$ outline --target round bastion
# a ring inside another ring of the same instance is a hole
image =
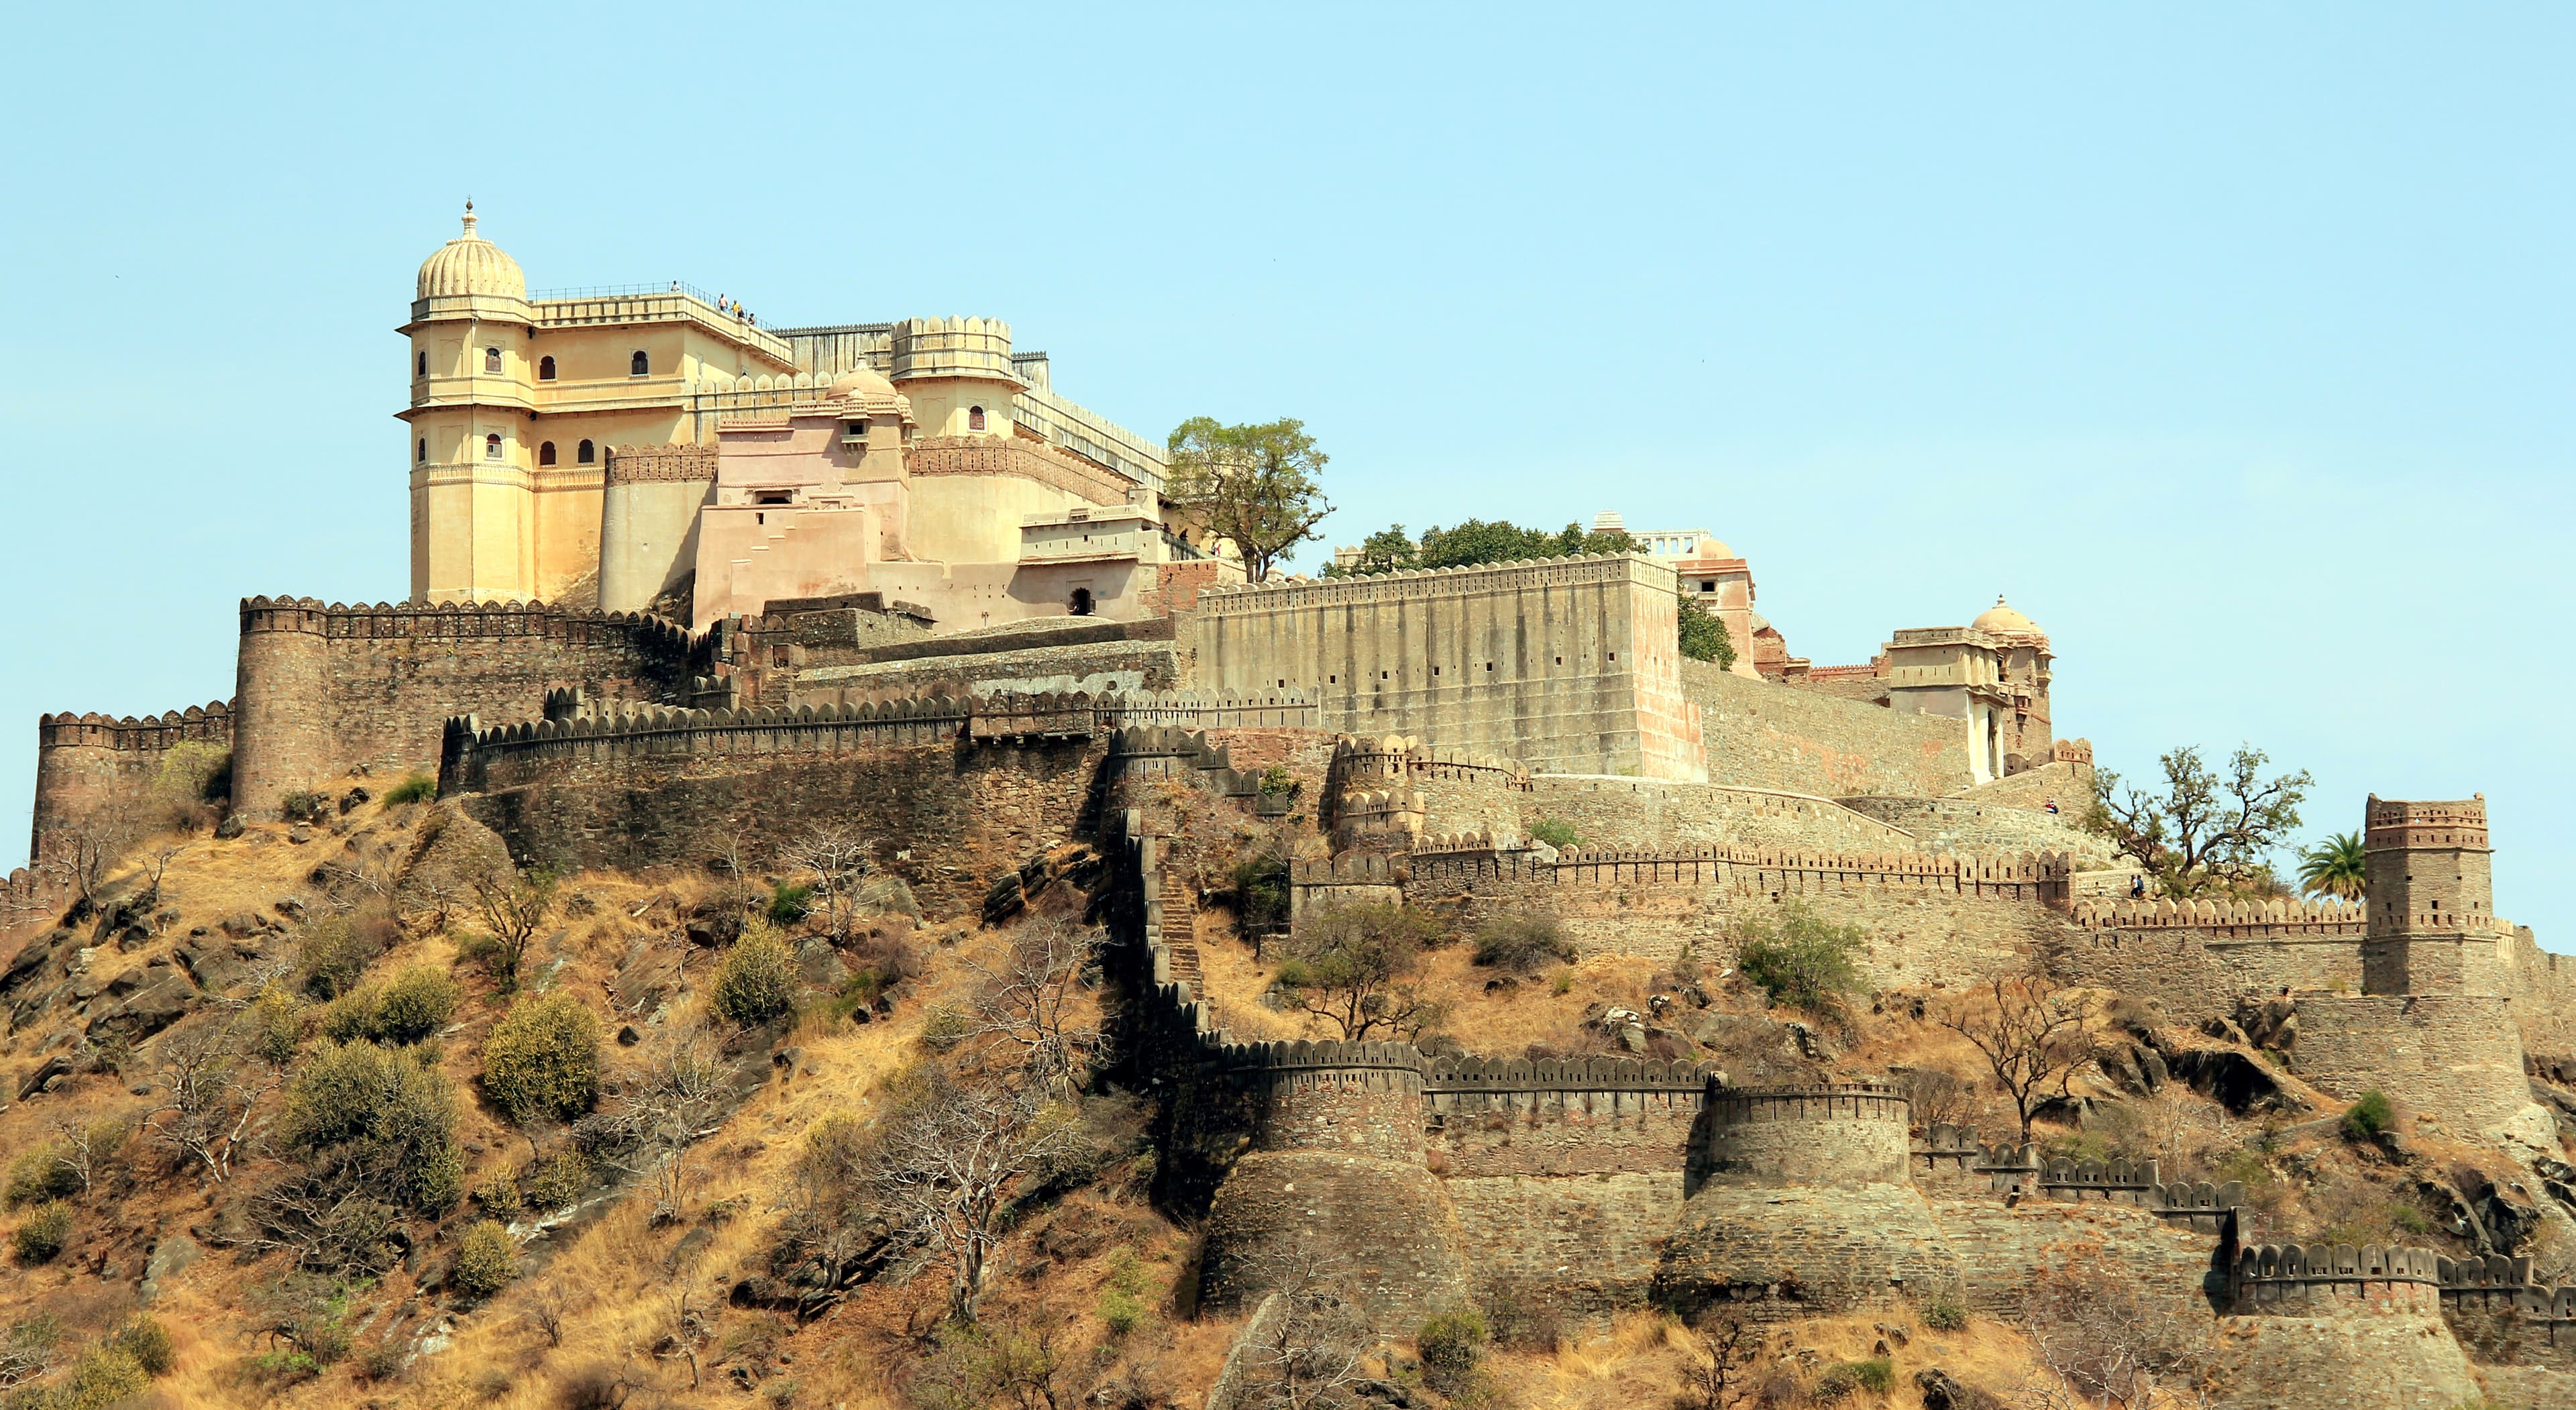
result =
[[[1458,1303],[1467,1293],[1458,1223],[1445,1190],[1425,1164],[1424,1057],[1407,1043],[1329,1042],[1265,1043],[1228,1051],[1229,1065],[1255,1120],[1251,1148],[1238,1158],[1212,1200],[1205,1227],[1201,1298],[1215,1307],[1249,1306],[1278,1283],[1303,1273],[1326,1276],[1356,1289],[1364,1308],[1390,1325],[1407,1325]]]
[[[1690,1157],[1683,1214],[1657,1277],[1657,1300],[1689,1316],[1720,1304],[1758,1321],[1832,1315],[1881,1305],[1896,1298],[1959,1294],[1961,1269],[1928,1203],[1910,1180],[1907,1101],[1888,1086],[1857,1083],[1774,1088],[1715,1088]]]

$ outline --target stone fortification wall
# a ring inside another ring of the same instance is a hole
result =
[[[61,857],[76,832],[123,840],[162,821],[148,815],[160,769],[171,750],[184,743],[202,743],[229,750],[233,743],[232,703],[221,701],[141,718],[67,713],[40,715],[30,857],[40,863]]]
[[[1907,1101],[1891,1089],[1870,1084],[1834,1084],[1805,1089],[1717,1090],[1693,1152],[1684,1211],[1657,1277],[1656,1300],[1688,1315],[1720,1304],[1756,1320],[1832,1315],[1886,1304],[1900,1297],[1959,1294],[1961,1266],[1928,1201],[1908,1177]]]
[[[1319,819],[1343,847],[1362,845],[1409,850],[1423,834],[1492,833],[1511,841],[1520,836],[1521,800],[1532,787],[1528,769],[1509,758],[1440,749],[1418,739],[1397,735],[1367,738],[1337,737],[1328,769]]]
[[[929,693],[976,694],[1016,691],[1128,693],[1173,691],[1188,684],[1171,638],[1172,621],[1162,619],[944,637],[848,650],[845,662],[813,665],[794,674],[792,704],[853,703],[862,700]]]
[[[2375,1089],[2412,1111],[2489,1136],[2510,1127],[2532,1107],[2519,1036],[2506,999],[2480,995],[2389,995],[2307,994],[2296,998],[2299,1027],[2293,1055],[2297,1072],[2317,1088],[2347,1102]]]
[[[1844,807],[1908,833],[1923,850],[1972,852],[2048,851],[2065,852],[2079,859],[2080,869],[2106,869],[2113,859],[2105,843],[2074,825],[2083,801],[2061,798],[2063,813],[2053,818],[2032,808],[1990,802],[1982,798],[1922,798],[1860,795],[1835,800]]]
[[[1320,695],[1328,726],[1353,733],[1422,735],[1456,749],[1514,756],[1534,769],[1692,780],[1706,777],[1696,713],[1680,692],[1672,570],[1638,556],[1550,560],[1281,585],[1234,586],[1205,589],[1180,630],[1179,644],[1196,684],[1240,691],[1297,686]]]
[[[2058,816],[2071,827],[2092,803],[2094,768],[2089,740],[2056,740],[2057,759],[1998,780],[1954,792],[1953,797],[1984,806],[2042,812],[2052,800],[2060,810]]]
[[[2499,945],[2499,992],[2513,1001],[2513,1010],[2529,1050],[2545,1052],[2576,1051],[2576,956],[2541,949],[2531,928],[2519,927]]]
[[[543,605],[344,606],[305,599],[253,598],[243,601],[234,729],[236,806],[252,815],[273,815],[285,794],[340,776],[357,766],[391,774],[436,764],[447,718],[467,712],[500,719],[536,717],[550,688],[579,686],[593,699],[668,702],[683,698],[692,674],[692,642],[677,625],[649,616],[568,611]]]
[[[2220,1344],[2225,1354],[2220,1405],[2301,1410],[2384,1409],[2484,1402],[2467,1357],[2441,1313],[2452,1261],[2421,1249],[2292,1246],[2251,1246],[2235,1252],[2224,1271]],[[2486,1275],[2482,1264],[2477,1276],[2482,1290]]]
[[[2192,1021],[2231,1013],[2239,999],[2274,996],[2284,990],[2357,992],[2362,986],[2361,948],[2367,922],[2361,908],[2328,900],[2245,903],[2103,900],[2077,898],[2071,907],[2074,927],[2051,955],[2052,969],[2072,982],[2109,987],[2157,1002],[2176,1018]]]
[[[2064,857],[1973,858],[1893,853],[1836,854],[1753,847],[1721,847],[1672,852],[1571,851],[1548,861],[1541,852],[1497,852],[1487,843],[1445,850],[1421,849],[1404,860],[1402,887],[1410,904],[1456,904],[1470,925],[1487,915],[1552,912],[1586,953],[1634,953],[1669,963],[1687,945],[1702,959],[1733,956],[1737,931],[1746,920],[1774,918],[1783,904],[1800,903],[1826,919],[1862,925],[1870,938],[1863,968],[1874,985],[1901,987],[2017,969],[2029,954],[2057,943],[2066,931],[2061,906],[2069,873]]]
[[[1709,781],[1832,797],[1872,793],[1942,797],[1974,783],[1963,720],[1898,713],[1883,707],[1737,675],[1706,663],[1684,660],[1680,672],[1684,694],[1697,706],[1708,755]]]
[[[1550,774],[1536,776],[1522,807],[1522,831],[1549,817],[1572,825],[1584,847],[1618,849],[1751,845],[1856,851],[1924,851],[1910,832],[1827,799],[1772,789],[1710,784],[1704,785]]]
[[[503,837],[515,857],[566,868],[698,865],[739,847],[761,856],[822,824],[846,827],[887,842],[879,866],[903,877],[934,913],[956,913],[980,901],[986,878],[926,860],[962,849],[990,856],[1021,856],[1080,830],[1104,749],[1088,698],[969,702],[936,699],[845,710],[653,711],[477,730],[471,717],[452,723],[441,762],[442,789]],[[925,860],[897,859],[901,849],[917,850]]]
[[[997,439],[982,436],[919,437],[906,451],[907,472],[916,479],[949,476],[1007,476],[1030,480],[1077,496],[1094,505],[1124,505],[1134,484],[1124,476],[1049,445],[1017,438]]]

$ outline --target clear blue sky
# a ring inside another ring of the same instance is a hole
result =
[[[537,287],[682,278],[741,297],[772,325],[987,313],[1054,355],[1058,389],[1150,435],[1188,416],[1303,417],[1332,455],[1333,538],[1480,515],[1556,524],[1616,507],[1634,527],[1708,527],[1752,559],[1764,612],[1817,663],[1862,662],[1894,627],[1961,623],[2005,591],[2055,638],[2058,724],[2133,773],[2173,743],[2256,744],[2318,776],[2307,834],[2358,826],[2363,796],[2489,796],[2497,834],[2498,910],[2576,949],[2576,905],[2549,883],[2576,841],[2567,725],[2571,278],[2576,12],[2557,6],[1275,8],[1269,15],[985,7],[628,6],[331,7],[292,17],[37,6],[13,23],[4,381],[10,670],[0,681],[0,801],[23,820],[39,710],[157,711],[230,694],[236,598],[258,592],[389,600],[406,591],[403,322],[413,273],[469,195]]]

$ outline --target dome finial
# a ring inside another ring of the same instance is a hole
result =
[[[463,220],[462,238],[469,239],[478,238],[476,231],[478,219],[474,212],[474,206],[470,196],[466,199]]]

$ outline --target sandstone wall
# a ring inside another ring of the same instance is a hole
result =
[[[1954,796],[1981,805],[2041,812],[2051,800],[2059,806],[2061,818],[2071,825],[2081,817],[2092,801],[2094,768],[2090,762],[2053,761],[2008,777],[1958,791]],[[2072,740],[2061,744],[2082,744]]]
[[[1087,627],[1040,635],[997,636],[993,641],[1015,643],[995,649],[928,649],[982,644],[978,638],[936,638],[931,642],[853,649],[847,662],[814,666],[796,674],[790,704],[846,703],[941,692],[963,695],[1002,691],[1103,693],[1169,690],[1185,682],[1171,640],[1129,630],[1170,626],[1166,623],[1107,623],[1095,640]]]
[[[1693,780],[1706,776],[1696,713],[1680,693],[1672,570],[1637,556],[1552,560],[1295,584],[1213,588],[1201,592],[1178,637],[1193,685],[1239,691],[1300,687],[1319,694],[1328,726],[1356,734],[1400,733],[1433,739],[1445,748],[1513,756],[1537,770]]]
[[[230,701],[140,718],[53,714],[40,716],[30,858],[38,862],[56,860],[70,847],[75,832],[126,840],[162,822],[154,813],[156,781],[169,752],[184,743],[201,743],[228,750],[232,747],[233,725]]]
[[[702,865],[739,843],[749,856],[766,856],[819,825],[845,826],[879,842],[879,867],[906,879],[929,912],[952,915],[979,905],[989,878],[948,862],[961,854],[1012,860],[1081,831],[1105,744],[1085,737],[1025,742],[974,742],[950,727],[940,739],[859,741],[830,751],[778,749],[786,741],[752,726],[665,730],[640,741],[649,751],[511,759],[488,769],[482,788],[459,799],[468,812],[500,834],[515,857],[565,868]],[[940,734],[936,722],[924,721],[920,733]]]
[[[1711,781],[1831,797],[1873,793],[1938,797],[1968,787],[1973,781],[1964,721],[1907,714],[1814,691],[1738,676],[1705,662],[1681,662],[1682,691],[1699,709]]]
[[[688,688],[691,652],[688,637],[674,624],[646,616],[576,612],[539,605],[348,606],[252,597],[243,601],[235,716],[235,804],[247,814],[272,817],[285,794],[343,776],[357,765],[383,775],[435,767],[447,718],[474,712],[493,719],[535,718],[551,688],[578,687],[594,700],[673,702]]]
[[[2311,994],[2298,997],[2299,1031],[2294,1050],[2298,1073],[2322,1091],[2349,1102],[2374,1089],[2417,1113],[2476,1132],[2492,1133],[2509,1125],[2531,1102],[2520,1041],[2505,999],[2471,995],[2404,996]]]
[[[1744,844],[1856,851],[1922,851],[1912,833],[1824,798],[1769,789],[1561,775],[1537,775],[1521,807],[1523,833],[1544,818],[1571,823],[1585,848],[1642,849]]]
[[[2260,1315],[2223,1317],[2219,1325],[2225,1375],[2217,1404],[2235,1410],[2440,1410],[2481,1401],[2480,1389],[2462,1349],[2444,1325],[2433,1288],[2407,1284],[2376,1284],[2363,1288],[2326,1291],[2308,1301],[2281,1304]]]
[[[2017,970],[2064,936],[2062,861],[1979,859],[1900,854],[1827,854],[1753,848],[1713,848],[1691,853],[1649,854],[1576,852],[1545,863],[1526,853],[1418,853],[1411,857],[1404,892],[1410,903],[1458,905],[1470,926],[1487,915],[1553,912],[1584,952],[1636,954],[1668,963],[1687,945],[1703,960],[1731,961],[1738,927],[1748,918],[1774,919],[1785,904],[1800,903],[1827,920],[1862,925],[1868,936],[1863,972],[1878,987],[1919,986]]]
[[[1909,834],[1923,850],[1972,852],[2061,851],[2077,857],[2082,868],[2105,868],[2111,863],[2110,851],[2100,840],[2073,826],[2075,804],[2060,801],[2068,811],[2055,818],[2032,809],[1975,799],[1880,796],[1860,795],[1835,800],[1842,806]]]
[[[2059,1202],[2028,1198],[2012,1204],[1991,1193],[1933,1196],[1932,1203],[1961,1265],[1967,1303],[1983,1314],[2019,1316],[2031,1291],[2047,1276],[2109,1272],[2164,1301],[2166,1311],[2198,1320],[2208,1318],[2225,1279],[2217,1267],[2218,1240],[2210,1234],[2167,1222],[2143,1208],[2111,1202]]]

